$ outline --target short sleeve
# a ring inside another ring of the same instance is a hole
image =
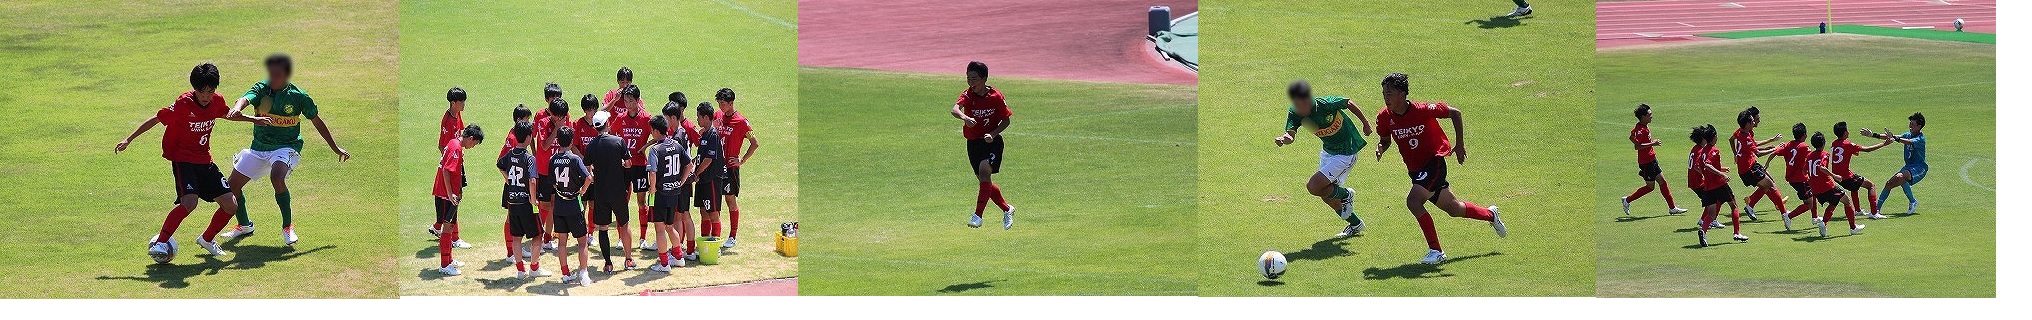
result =
[[[1284,126],[1284,131],[1294,131],[1301,125],[1302,117],[1295,112],[1295,106],[1294,106],[1287,110],[1287,120]]]
[[[497,159],[496,167],[500,170],[507,171],[511,167],[511,163],[510,159],[514,156],[509,155],[507,156],[503,156]]]
[[[301,114],[306,118],[314,119],[319,118],[319,114],[317,106],[313,99],[309,94],[299,91],[296,93],[302,96],[302,105],[298,107],[302,110]]]
[[[267,86],[267,82],[258,82],[245,92],[241,98],[241,99],[248,100],[250,104],[258,105],[262,96],[261,93]]]
[[[659,172],[658,169],[661,165],[661,157],[653,156],[647,157],[647,167],[646,171],[651,173]],[[660,150],[660,146],[656,147],[652,147],[649,151],[653,154],[656,153]]]

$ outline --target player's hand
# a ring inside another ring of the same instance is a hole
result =
[[[255,125],[260,126],[271,126],[270,117],[251,116],[247,118],[249,118]]]
[[[1365,136],[1369,136],[1374,134],[1373,129],[1373,128],[1365,123],[1362,127],[1364,137]]]
[[[978,124],[977,120],[971,117],[965,116],[961,116],[960,120],[964,121],[963,122],[965,127],[972,127]]]
[[[744,163],[744,159],[739,157],[735,157],[728,159],[728,166],[738,166]]]
[[[1293,143],[1293,136],[1289,133],[1285,133],[1275,138],[1274,141],[1275,145],[1279,147]]]
[[[1467,153],[1464,147],[1460,146],[1454,146],[1452,152],[1454,152],[1457,158],[1457,163],[1461,164],[1465,164]]]
[[[1776,139],[1783,140],[1783,139],[1785,135],[1783,134],[1778,134],[1773,138]]]
[[[1377,160],[1378,162],[1382,158],[1385,152],[1386,151],[1382,148],[1377,148],[1375,152],[1374,152]]]
[[[131,140],[123,140],[117,144],[115,149],[115,153],[117,154],[127,149],[131,142]]]
[[[337,155],[340,162],[344,162],[350,159],[350,153],[344,149],[335,147],[333,150],[336,155]]]
[[[447,200],[451,201],[453,205],[458,205],[460,201],[463,198],[459,195],[455,194],[454,195],[450,195]]]

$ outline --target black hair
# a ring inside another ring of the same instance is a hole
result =
[[[650,126],[655,132],[668,135],[670,127],[668,122],[665,117],[652,117],[650,120]]]
[[[669,94],[668,99],[670,101],[682,105],[688,104],[688,100],[683,92],[674,91]]]
[[[533,123],[526,121],[517,121],[511,130],[511,134],[515,137],[516,141],[527,142],[527,138],[533,133],[534,129]]]
[[[279,68],[285,74],[293,74],[293,63],[291,58],[286,54],[280,52],[276,52],[266,57],[263,63],[264,66],[272,69]]]
[[[971,75],[977,75],[983,78],[987,78],[989,74],[987,65],[985,63],[978,61],[972,61],[967,64],[966,72]]]
[[[715,97],[715,101],[728,102],[734,102],[736,98],[736,95],[733,89],[729,88],[721,88],[716,92]]]
[[[711,103],[701,102],[698,106],[696,113],[699,118],[705,120],[709,120],[713,117],[714,109]]]
[[[192,70],[189,76],[189,81],[193,90],[208,87],[216,89],[220,83],[220,74],[216,65],[207,62],[196,65]]]
[[[1691,129],[1689,135],[1689,139],[1692,143],[1699,144],[1705,141],[1705,139],[1703,131],[1706,130],[1706,126],[1696,126]]]
[[[630,98],[640,100],[640,90],[638,86],[632,84],[628,86],[621,89],[621,94]]]
[[[1812,135],[1811,140],[1811,144],[1817,151],[1825,147],[1826,141],[1825,135],[1821,132],[1816,131]]]
[[[522,104],[517,104],[512,113],[513,117],[512,119],[524,119],[528,118],[532,116],[531,110]]]
[[[562,145],[571,145],[575,133],[573,129],[569,127],[560,127],[554,135],[556,139],[555,143]],[[571,148],[563,148],[568,150]]]
[[[668,102],[661,110],[661,115],[666,116],[681,116],[685,105],[678,102]]]
[[[569,103],[561,99],[557,99],[551,101],[547,109],[550,115],[555,116],[569,116]]]
[[[448,102],[462,102],[467,100],[467,94],[462,88],[456,87],[452,87],[447,93],[447,98]]]
[[[553,82],[551,83],[546,83],[546,84],[543,90],[545,98],[558,98],[562,97],[564,93],[559,85]]]
[[[1381,82],[1382,86],[1387,89],[1394,89],[1398,91],[1408,93],[1409,91],[1408,74],[1394,72],[1385,76]]]
[[[1641,104],[1636,108],[1634,112],[1634,116],[1638,118],[1651,114],[1651,107],[1647,104],[1643,104],[1639,103]]]
[[[1845,139],[1849,136],[1848,127],[1847,123],[1844,121],[1842,122],[1837,122],[1833,127],[1834,132],[1837,137]]]
[[[1739,127],[1747,126],[1752,120],[1754,118],[1759,116],[1760,112],[1758,108],[1754,106],[1751,106],[1744,110],[1740,111],[1737,118],[1737,122]]]
[[[1916,112],[1907,118],[1910,121],[1914,121],[1918,126],[1923,127],[1926,125],[1925,118],[1922,113]]]
[[[624,66],[617,71],[617,81],[632,81],[634,75],[633,71],[628,68]]]
[[[1802,123],[1796,123],[1792,128],[1792,133],[1794,137],[1793,141],[1800,141],[1806,138],[1807,127]]]
[[[461,135],[463,137],[471,138],[477,141],[484,141],[484,133],[480,126],[476,125],[467,125],[464,129]]]
[[[594,95],[590,94],[586,94],[581,98],[580,105],[582,110],[588,111],[588,115],[591,115],[591,111],[599,109],[599,101]]]
[[[1295,80],[1287,86],[1287,96],[1291,99],[1311,99],[1313,95],[1310,85],[1307,81],[1301,79],[1299,80]]]

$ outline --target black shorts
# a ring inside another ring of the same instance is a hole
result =
[[[1725,185],[1718,188],[1707,190],[1695,190],[1696,194],[1701,201],[1703,207],[1724,204],[1732,201],[1734,196],[1731,188]]]
[[[650,213],[648,221],[654,223],[673,223],[677,220],[674,219],[676,207],[651,207]]]
[[[1450,187],[1450,183],[1447,179],[1447,170],[1445,162],[1446,157],[1433,157],[1418,169],[1410,172],[1409,175],[1412,183],[1416,186],[1424,187],[1428,191],[1434,194],[1435,200],[1439,191]]]
[[[1838,184],[1844,189],[1851,192],[1856,191],[1862,187],[1863,183],[1866,179],[1859,174],[1851,174],[1850,176],[1837,180]]]
[[[721,186],[719,194],[726,196],[738,196],[740,191],[740,168],[736,167],[729,167],[723,177],[719,182]]]
[[[1814,195],[1816,200],[1823,205],[1840,203],[1846,195],[1840,188],[1832,188],[1828,190]]]
[[[1739,177],[1743,186],[1758,186],[1760,182],[1768,177],[1768,173],[1765,167],[1761,164],[1752,164],[1749,170],[1746,170],[1739,173]]]
[[[172,169],[176,187],[177,198],[172,203],[180,202],[184,195],[195,194],[204,202],[213,202],[218,198],[228,193],[230,189],[219,169],[214,163],[198,163],[172,162]]]
[[[701,211],[718,211],[720,200],[718,196],[719,182],[715,179],[700,179],[694,183],[694,190],[693,194],[694,198],[693,205]]]
[[[624,225],[629,221],[629,215],[627,210],[629,205],[628,198],[625,194],[619,195],[610,194],[593,200],[593,211],[590,218],[590,221],[593,225],[604,226],[617,224]]]
[[[535,200],[539,202],[551,202],[555,193],[555,179],[549,175],[539,175],[537,178],[538,182],[536,188]]]
[[[508,222],[509,234],[515,237],[526,238],[534,238],[540,236],[542,231],[539,219],[534,211],[533,204],[510,204],[507,209],[508,211]]]
[[[1645,181],[1657,181],[1662,171],[1656,161],[1639,164],[1639,171],[1638,175]]]
[[[457,223],[457,214],[458,206],[449,200],[434,197],[435,205],[436,221],[439,223]]]
[[[987,142],[982,139],[971,139],[967,141],[967,149],[969,157],[968,168],[968,172],[977,172],[978,166],[982,161],[988,161],[990,167],[991,173],[998,173],[1003,160],[1003,155],[1005,139],[1003,137],[997,136],[994,142]]]
[[[1809,192],[1810,187],[1807,183],[1795,182],[1789,182],[1788,184],[1794,189],[1795,193],[1797,199],[1804,199],[1809,198],[1814,195]]]
[[[587,235],[586,217],[583,213],[580,202],[575,199],[558,199],[552,214],[552,230],[557,233],[565,233],[572,234],[571,238],[581,238]]]
[[[646,192],[650,190],[646,168],[643,166],[633,166],[625,169],[627,177],[630,181],[630,185],[631,191],[637,193]]]

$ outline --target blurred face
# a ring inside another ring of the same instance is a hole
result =
[[[270,88],[276,88],[279,90],[282,85],[287,84],[290,77],[289,73],[279,68],[271,66],[267,68],[267,73],[269,81],[273,86]]]
[[[629,86],[632,85],[632,79],[628,79],[630,80],[617,80],[617,84],[618,84],[617,88],[624,88]]]
[[[1908,129],[1915,132],[1920,130],[1922,126],[1916,121],[1912,120],[1908,120]]]
[[[723,101],[715,100],[716,106],[720,109],[722,113],[727,112],[726,110],[734,110],[734,105],[732,101]]]
[[[461,142],[461,146],[464,148],[471,148],[478,144],[479,141],[470,137],[462,137]]]
[[[1297,114],[1301,116],[1309,116],[1314,107],[1312,99],[1300,98],[1292,98],[1291,103],[1296,111]]]
[[[1753,128],[1758,127],[1761,122],[1761,116],[1752,115],[1748,123],[1748,127]]]
[[[1387,87],[1382,90],[1382,94],[1387,106],[1393,110],[1401,110],[1408,105],[1406,98],[1407,92],[1393,88],[1387,88]]]
[[[1648,123],[1652,121],[1652,115],[1650,114],[1646,114],[1639,117],[1640,122],[1644,123]]]

